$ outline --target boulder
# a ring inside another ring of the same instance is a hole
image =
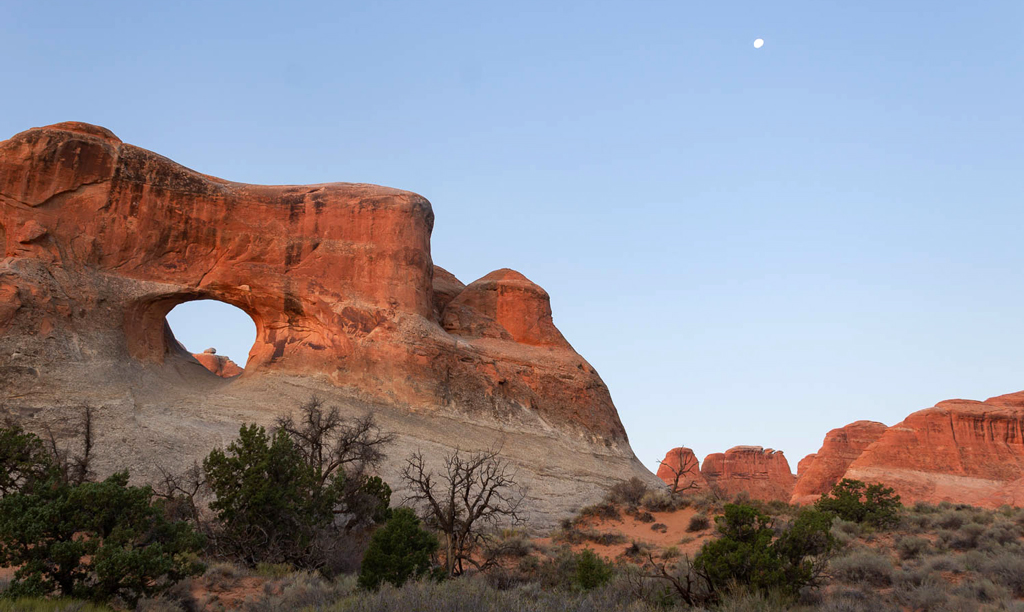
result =
[[[730,500],[743,491],[752,499],[764,501],[788,501],[792,494],[795,478],[782,451],[777,451],[756,446],[736,446],[723,453],[714,453],[707,456],[703,463],[701,472],[711,488],[722,498]]]
[[[231,378],[239,375],[243,373],[243,369],[234,362],[228,357],[216,354],[216,349],[210,348],[201,353],[191,354],[200,364],[212,373],[220,377],[227,378]]]

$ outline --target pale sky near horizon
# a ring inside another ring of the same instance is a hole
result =
[[[833,428],[862,418],[892,423],[948,397],[979,399],[1024,389],[1022,270],[1024,266],[1024,2],[955,2],[524,2],[519,4],[404,2],[37,2],[0,0],[0,139],[37,126],[74,119],[104,125],[123,139],[208,174],[251,183],[372,182],[415,191],[431,200],[436,216],[432,258],[467,283],[499,267],[516,268],[551,293],[556,326],[607,382],[636,454],[652,469],[670,447],[690,445],[700,457],[740,444],[783,449],[792,467]],[[224,323],[214,308],[183,314],[179,307],[170,320],[177,335],[195,352],[211,346],[243,363],[252,336],[246,322]]]

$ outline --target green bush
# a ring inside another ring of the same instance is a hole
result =
[[[358,581],[359,586],[365,589],[376,590],[385,582],[399,587],[411,578],[418,578],[429,572],[431,565],[431,556],[437,551],[438,545],[436,537],[421,528],[420,521],[412,510],[404,507],[394,510],[390,519],[374,533],[361,565]]]
[[[694,561],[694,566],[718,591],[726,589],[730,584],[753,588],[763,593],[778,592],[794,597],[802,587],[815,585],[827,555],[835,547],[835,540],[830,531],[832,516],[810,509],[802,510],[791,525],[776,537],[772,518],[749,505],[725,504],[724,515],[716,519],[719,538],[705,544]]]
[[[333,518],[333,509],[340,499],[343,482],[343,473],[325,484],[321,483],[316,469],[305,461],[285,431],[279,430],[269,437],[263,426],[247,425],[241,427],[238,438],[229,445],[226,452],[218,449],[210,453],[202,463],[208,482],[217,499],[210,504],[223,531],[217,539],[225,551],[252,568],[259,562],[290,563],[300,567],[307,567],[314,564],[312,545],[317,530],[330,524]]]
[[[33,434],[25,432],[18,424],[10,424],[0,429],[0,498],[30,488],[38,483],[42,483],[57,475],[57,471],[41,440]]]
[[[149,487],[129,487],[127,472],[120,472],[102,482],[71,485],[55,477],[30,492],[10,494],[0,500],[0,565],[17,568],[6,594],[10,596],[47,596],[57,592],[63,596],[105,601],[118,597],[133,605],[142,597],[155,595],[187,576],[201,574],[204,569],[195,556],[203,548],[203,538],[186,522],[170,522],[166,520]]]
[[[606,584],[610,581],[613,575],[613,570],[612,566],[591,550],[586,548],[576,556],[576,566],[573,578],[573,584],[584,591],[588,591]]]
[[[869,525],[880,528],[892,528],[899,524],[902,505],[899,496],[895,494],[894,490],[881,484],[866,485],[861,481],[844,478],[832,488],[830,492],[822,495],[815,505],[818,510],[832,514],[844,520]]]

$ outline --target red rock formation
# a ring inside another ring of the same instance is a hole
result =
[[[243,373],[243,369],[229,358],[225,356],[217,355],[215,348],[210,348],[201,353],[191,354],[195,359],[208,370],[214,374],[223,378],[231,378],[239,375]]]
[[[798,469],[797,471],[798,481],[799,483],[799,478],[806,470],[809,467],[816,457],[816,453],[812,453],[807,455],[798,462]]]
[[[814,456],[813,461],[804,468],[804,459],[798,468],[798,477],[790,503],[809,504],[815,501],[841,479],[849,467],[862,453],[871,444],[881,437],[888,427],[882,423],[871,421],[858,421],[840,428],[834,429],[826,434],[822,447]]]
[[[701,471],[711,488],[721,497],[731,499],[741,492],[746,492],[751,498],[766,501],[779,500],[788,502],[791,496],[795,479],[783,452],[756,446],[736,446],[723,453],[712,453],[705,458]]]
[[[694,490],[707,490],[708,484],[700,470],[699,462],[691,449],[684,447],[678,447],[667,452],[664,459],[660,464],[656,475],[670,486],[677,486],[679,491],[690,490],[692,485]]]
[[[889,428],[850,465],[844,477],[873,482],[881,482],[894,487],[904,503],[948,501],[995,507],[1005,503],[1016,505],[1024,503],[1021,484],[1024,474],[1024,392],[989,398],[984,402],[961,400],[944,401],[931,408],[913,413],[900,423]]]
[[[243,373],[231,382],[231,395],[208,396],[206,383],[190,380],[182,386],[175,409],[236,401],[235,419],[261,406],[261,419],[284,409],[271,384],[288,378],[301,393],[327,384],[353,408],[371,406],[396,410],[397,427],[418,428],[413,439],[449,444],[457,423],[490,432],[526,432],[624,467],[623,479],[635,474],[654,479],[635,459],[607,389],[595,370],[569,345],[553,325],[547,293],[513,270],[498,270],[467,286],[432,262],[429,244],[435,215],[429,202],[417,194],[374,185],[341,183],[294,186],[246,185],[200,174],[153,153],[122,142],[107,129],[80,123],[64,123],[22,132],[0,145],[0,403],[28,407],[26,397],[47,404],[46,390],[65,391],[62,401],[95,385],[90,397],[109,397],[108,405],[144,405],[147,386],[194,375],[165,324],[165,315],[179,302],[210,298],[237,306],[253,318],[258,333]],[[170,400],[167,390],[152,394],[153,407]],[[545,456],[529,456],[540,475]],[[449,419],[421,424],[419,414]],[[607,468],[591,467],[594,477]]]

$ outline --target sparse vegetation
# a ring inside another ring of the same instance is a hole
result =
[[[830,492],[822,495],[815,505],[818,510],[829,513],[844,520],[880,528],[892,528],[899,524],[902,505],[899,497],[892,489],[880,484],[867,485],[861,481],[844,478],[832,488]]]

